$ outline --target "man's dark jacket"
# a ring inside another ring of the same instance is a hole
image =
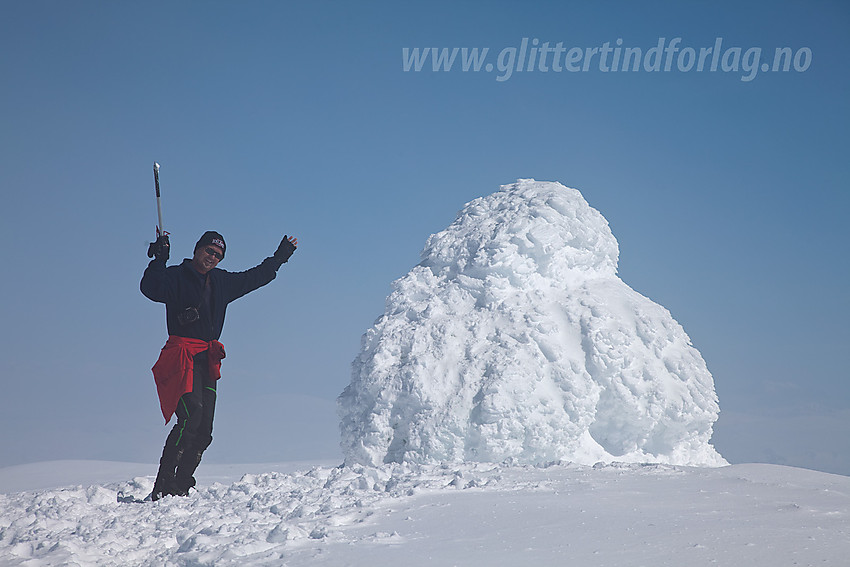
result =
[[[268,257],[257,267],[241,272],[229,272],[215,267],[204,276],[192,267],[192,259],[184,259],[180,265],[167,267],[164,259],[156,258],[149,263],[140,284],[141,292],[152,301],[165,303],[168,334],[210,341],[219,339],[222,331],[227,304],[267,284],[274,279],[281,263],[273,257]],[[197,307],[200,317],[196,322],[183,325],[178,322],[178,315],[188,307]],[[209,308],[205,302],[203,293],[208,280]]]

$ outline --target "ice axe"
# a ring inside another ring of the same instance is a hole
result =
[[[153,169],[155,184],[156,200],[157,204],[158,224],[156,231],[157,241],[163,235],[167,236],[169,233],[163,229],[163,225],[162,216],[161,197],[158,174],[160,166],[157,162],[153,162]],[[148,251],[148,256],[153,258],[153,244]]]
[[[160,167],[158,163],[154,161],[153,166],[157,207],[158,219],[158,225],[156,231],[158,237],[164,234],[168,234],[164,230],[162,218],[161,197],[158,172]]]

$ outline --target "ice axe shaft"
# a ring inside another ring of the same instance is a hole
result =
[[[158,172],[160,167],[158,163],[154,161],[153,168],[156,194],[157,210],[158,217],[157,238],[166,233],[164,230],[162,216],[161,197]]]

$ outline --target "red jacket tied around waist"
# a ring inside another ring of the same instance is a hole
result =
[[[194,356],[207,350],[208,354],[210,377],[217,381],[221,376],[221,360],[226,357],[223,344],[217,340],[207,341],[191,338],[170,335],[165,345],[162,349],[159,357],[152,369],[163,415],[167,424],[175,412],[181,396],[193,390],[193,384]]]

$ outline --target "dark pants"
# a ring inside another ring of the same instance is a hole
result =
[[[177,421],[168,435],[163,450],[157,482],[161,489],[175,488],[179,492],[185,492],[195,484],[194,473],[201,459],[203,453],[211,443],[216,396],[216,381],[210,379],[207,350],[194,357],[193,390],[181,396],[176,411]]]

